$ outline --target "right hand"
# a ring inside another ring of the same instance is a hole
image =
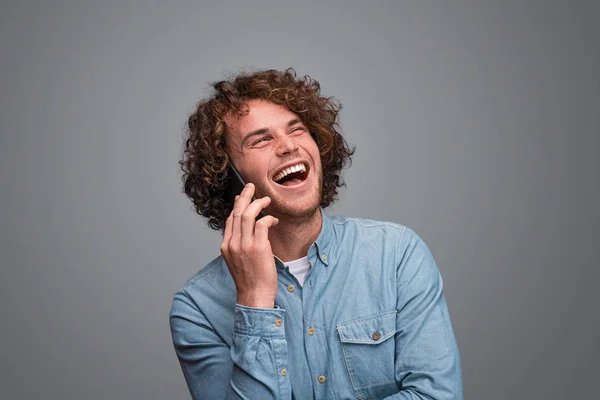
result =
[[[277,272],[274,257],[268,237],[268,230],[279,222],[277,218],[267,215],[256,221],[256,218],[260,211],[269,205],[271,200],[268,196],[252,201],[255,190],[254,184],[249,183],[235,200],[233,209],[226,222],[221,252],[227,264],[234,281],[237,292],[237,303],[244,306],[260,308],[273,308],[278,285]]]

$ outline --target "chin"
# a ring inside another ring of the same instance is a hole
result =
[[[271,204],[266,211],[270,214],[278,217],[282,217],[288,219],[294,219],[303,220],[312,218],[319,210],[320,206],[320,196],[315,199],[313,198],[308,202],[304,202],[304,204],[292,204],[285,202],[276,201]]]

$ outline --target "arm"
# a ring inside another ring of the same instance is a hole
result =
[[[463,400],[460,359],[458,349],[452,328],[448,308],[442,290],[443,286],[441,277],[432,255],[423,241],[408,228],[403,235],[403,246],[399,247],[404,250],[397,272],[398,290],[396,348],[395,368],[396,380],[401,388],[401,392],[385,399],[391,400],[410,399]]]
[[[233,210],[226,222],[221,250],[236,287],[237,303],[234,312],[234,326],[231,349],[213,328],[197,303],[180,291],[175,297],[171,315],[171,328],[176,351],[193,399],[291,399],[291,387],[287,373],[287,346],[284,330],[284,310],[274,308],[274,301],[278,286],[276,266],[268,237],[268,229],[279,221],[271,216],[266,216],[257,221],[256,216],[271,202],[268,197],[252,201],[255,186],[249,183],[235,200]]]
[[[279,309],[257,309],[237,305],[234,314],[234,331],[231,349],[213,329],[198,306],[183,292],[178,292],[174,299],[170,319],[173,342],[190,392],[194,400],[207,399],[291,399],[291,386],[288,377],[281,374],[281,370],[287,362],[287,343],[285,337],[283,323],[280,327],[274,322],[278,320],[284,321],[285,310]]]

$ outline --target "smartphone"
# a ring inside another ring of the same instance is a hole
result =
[[[227,183],[225,191],[225,195],[228,203],[230,203],[232,208],[235,201],[235,196],[240,195],[242,191],[246,185],[246,183],[239,172],[232,163],[229,163],[229,170],[227,179]],[[265,215],[262,209],[258,214],[257,219],[259,219],[265,216]],[[252,197],[252,201],[254,201],[256,197]]]

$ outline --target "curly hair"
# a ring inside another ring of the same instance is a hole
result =
[[[320,205],[327,208],[337,197],[337,188],[345,185],[341,175],[341,170],[350,165],[354,149],[349,147],[339,131],[339,112],[343,106],[334,98],[321,96],[319,83],[308,76],[297,79],[295,70],[289,67],[286,71],[268,70],[241,74],[230,80],[224,80],[212,84],[214,91],[210,97],[201,101],[193,114],[189,117],[183,156],[179,163],[183,172],[182,180],[184,193],[191,199],[198,214],[208,218],[208,225],[214,230],[223,230],[228,216],[234,206],[225,194],[227,182],[229,157],[226,151],[225,134],[227,127],[224,119],[233,112],[241,116],[248,113],[248,100],[263,99],[278,105],[284,105],[291,111],[296,113],[309,130],[319,149],[322,166],[322,192]]]

